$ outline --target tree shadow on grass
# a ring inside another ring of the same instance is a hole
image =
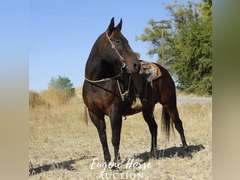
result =
[[[199,145],[189,145],[187,149],[186,149],[182,147],[176,147],[176,146],[161,150],[157,150],[157,157],[156,159],[170,158],[179,157],[183,158],[187,157],[188,158],[192,158],[194,153],[198,152],[206,148],[201,144]],[[148,162],[151,157],[150,153],[148,152],[144,152],[142,153],[136,154],[131,158],[126,159],[124,162],[124,164],[127,163],[128,159],[137,159],[141,160],[140,164],[147,162]]]
[[[29,176],[35,175],[40,173],[53,170],[58,169],[65,169],[71,171],[75,170],[74,166],[72,165],[74,165],[76,161],[87,159],[95,157],[96,156],[83,156],[83,157],[76,159],[72,160],[68,160],[60,162],[50,164],[46,164],[41,166],[33,167],[33,166],[30,161],[29,174]]]

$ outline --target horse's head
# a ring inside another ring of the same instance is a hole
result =
[[[113,57],[118,59],[122,65],[126,65],[126,70],[127,68],[128,73],[135,73],[139,72],[140,68],[140,63],[136,54],[131,48],[128,42],[128,41],[121,32],[122,24],[122,18],[119,23],[115,28],[114,25],[114,18],[112,18],[110,23],[105,34],[106,38],[106,46],[103,47],[105,48],[104,51],[109,55]]]

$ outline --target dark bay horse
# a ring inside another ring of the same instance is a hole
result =
[[[126,39],[121,32],[122,24],[122,19],[116,27],[114,27],[114,20],[113,17],[106,31],[100,35],[94,44],[88,58],[85,70],[85,79],[82,94],[84,102],[87,107],[90,117],[94,125],[96,126],[103,150],[105,162],[109,162],[111,158],[107,142],[105,121],[104,117],[105,115],[109,116],[112,130],[112,143],[114,147],[115,162],[120,159],[119,152],[120,137],[122,124],[122,116],[133,113],[131,110],[131,106],[133,99],[129,98],[125,98],[126,93],[130,97],[134,97],[133,88],[130,84],[131,80],[129,74],[133,74],[138,72],[140,68],[140,64],[136,54],[133,52]]]
[[[153,112],[156,103],[160,103],[163,105],[162,122],[165,127],[166,134],[169,135],[171,124],[174,123],[177,130],[180,133],[183,146],[187,147],[181,120],[180,120],[176,104],[176,95],[175,84],[167,70],[158,64],[162,74],[162,76],[153,82],[153,87],[147,86],[145,87],[146,81],[144,77],[138,73],[140,69],[140,62],[137,56],[130,47],[127,40],[121,33],[122,21],[114,28],[114,20],[112,19],[107,29],[107,31],[101,34],[94,44],[86,64],[85,77],[82,94],[84,102],[87,107],[90,117],[94,125],[96,126],[103,150],[105,162],[109,162],[111,158],[107,142],[106,132],[105,115],[109,116],[112,130],[112,143],[114,147],[114,162],[118,161],[120,158],[119,152],[120,138],[122,123],[122,116],[131,115],[142,111],[144,119],[148,125],[151,135],[151,154],[153,157],[157,157],[157,125],[154,118]],[[142,101],[142,105],[140,108],[132,109],[132,103],[137,94]],[[148,92],[147,101],[143,101],[144,94],[143,92],[146,87]],[[129,98],[123,98],[126,91]]]

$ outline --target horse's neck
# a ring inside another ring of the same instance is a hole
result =
[[[93,58],[94,59],[89,59],[86,66],[85,74],[87,78],[92,78],[90,79],[94,80],[100,79],[107,78],[114,76],[118,73],[116,69],[114,64],[108,63],[110,62],[103,59]]]
[[[116,62],[116,60],[114,59],[109,59],[110,57],[104,57],[106,56],[102,50],[101,45],[98,43],[100,42],[103,35],[103,34],[99,36],[99,37],[94,44],[87,61],[85,72],[85,76],[90,79],[94,80],[106,78],[114,76],[119,73],[119,70],[114,62]],[[107,59],[105,58],[109,58]],[[110,63],[111,62],[113,63]]]
[[[100,64],[95,60],[95,61],[89,57],[85,68],[85,76],[90,79],[95,80],[96,80],[99,73],[100,72],[98,72],[100,68]]]

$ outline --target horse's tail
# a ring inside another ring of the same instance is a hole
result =
[[[84,106],[84,114],[83,118],[85,123],[88,125],[88,110],[86,106]]]
[[[166,136],[169,141],[171,127],[173,130],[173,123],[168,112],[166,107],[164,106],[163,105],[162,112],[162,128],[165,133]]]

